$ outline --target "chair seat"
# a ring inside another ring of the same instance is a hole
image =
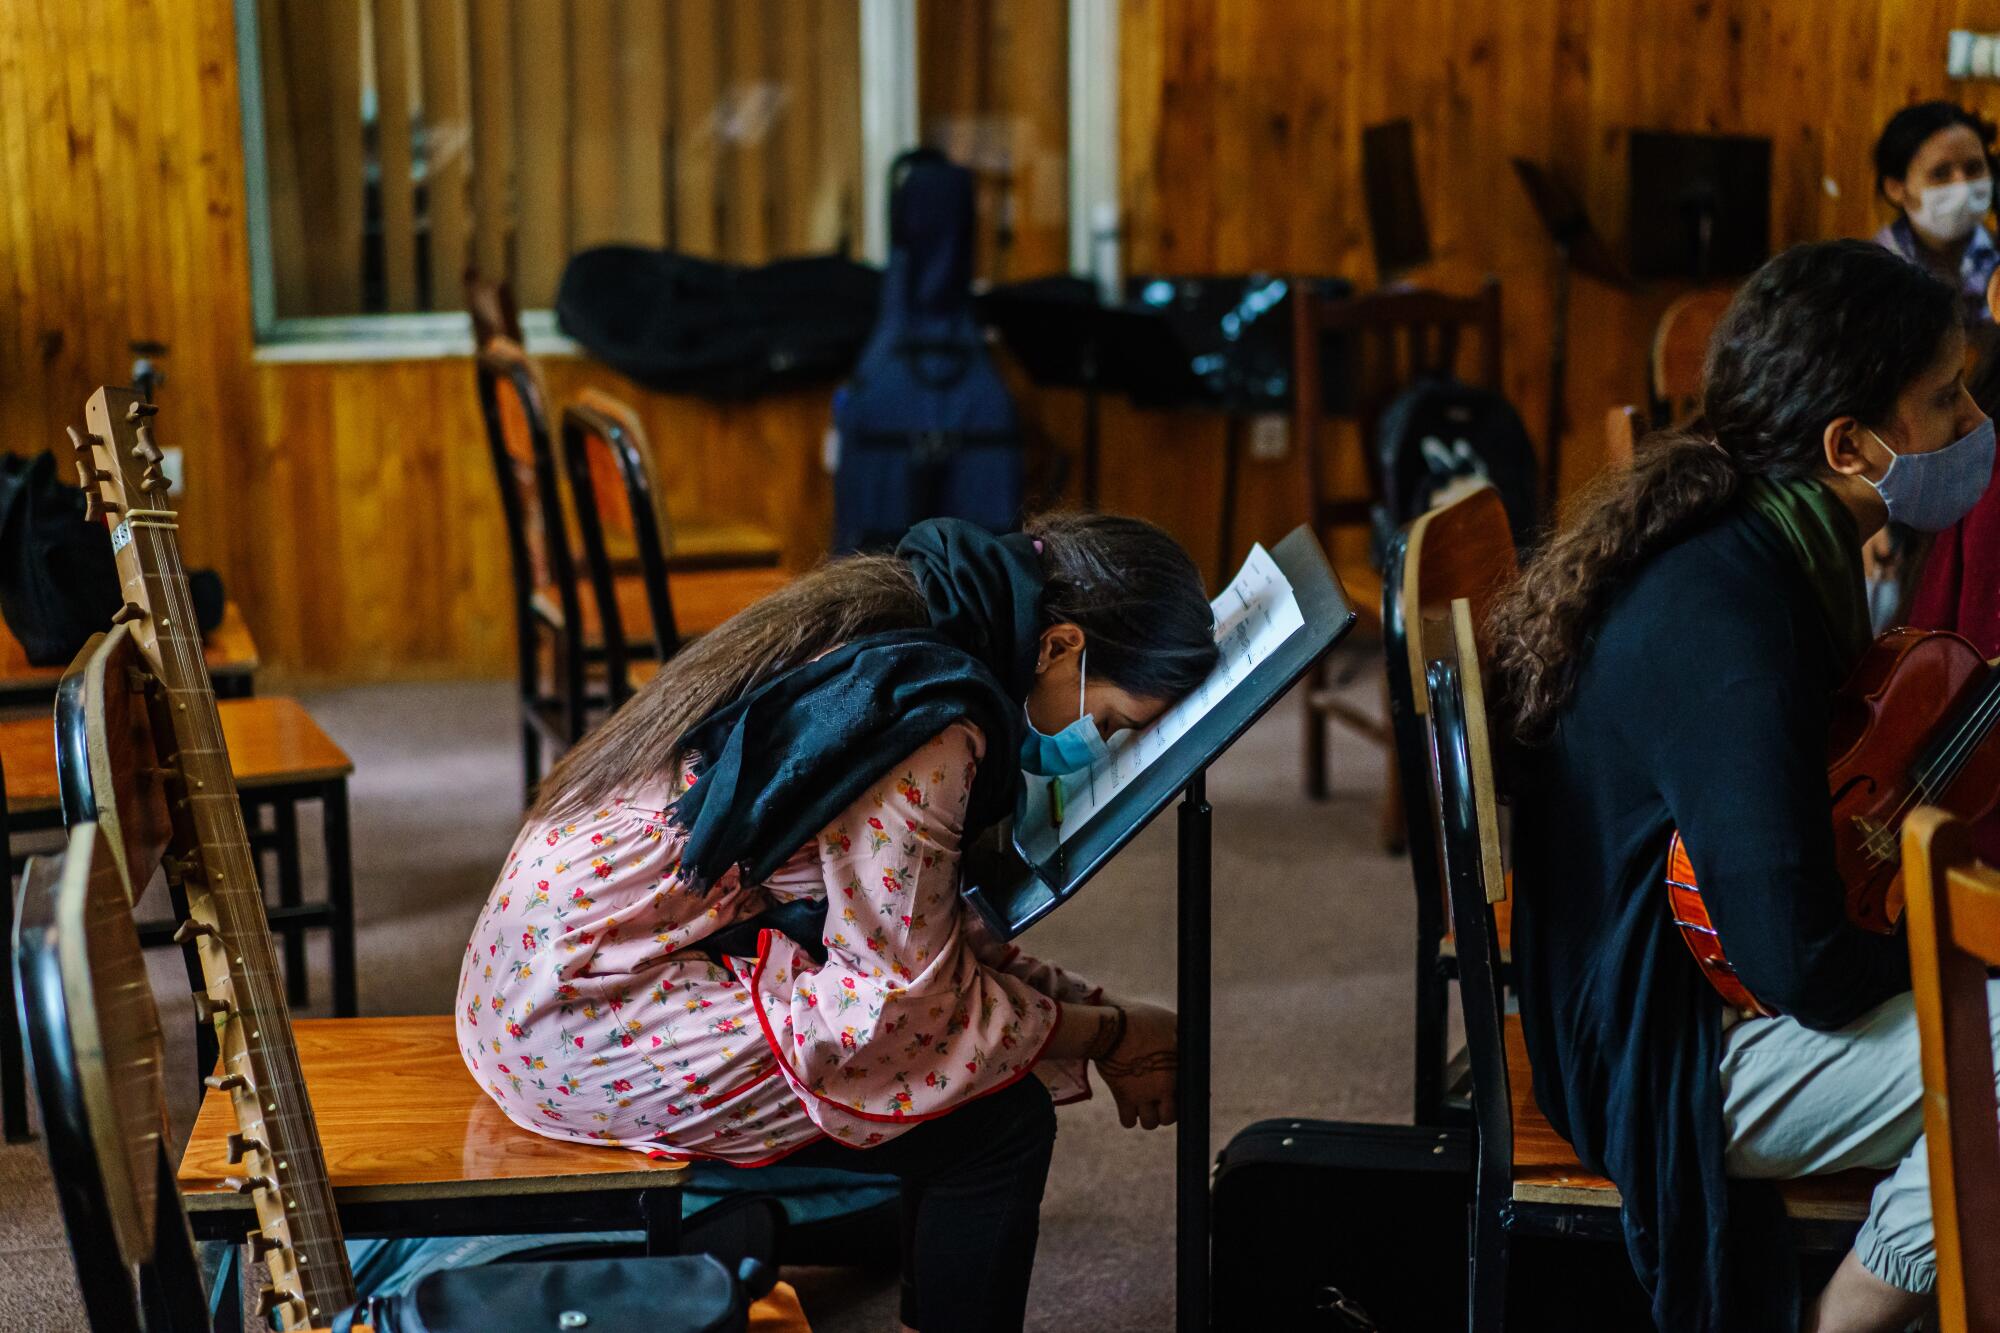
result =
[[[302,1070],[336,1200],[342,1204],[628,1188],[647,1189],[673,1185],[684,1165],[653,1161],[640,1152],[554,1140],[518,1127],[499,1110],[463,1064],[451,1014],[408,1017],[298,1020],[294,1025]],[[225,1178],[242,1172],[227,1160],[226,1136],[236,1129],[227,1094],[206,1093],[177,1174],[189,1211],[242,1208],[242,1196],[222,1185]]]
[[[775,567],[677,571],[670,574],[670,589],[678,630],[691,637],[712,631],[737,612],[788,583],[791,575]],[[635,574],[618,577],[615,587],[620,617],[628,638],[641,639],[650,636],[651,617],[643,579]],[[594,646],[601,642],[600,615],[587,585],[579,590],[584,643]],[[554,626],[562,623],[561,609],[551,594],[536,593],[536,612]]]
[[[211,678],[253,675],[261,664],[255,642],[237,604],[226,602],[221,622],[204,637],[204,656]],[[65,668],[61,666],[34,666],[29,663],[24,650],[13,634],[0,625],[0,690],[47,684],[52,689]]]
[[[218,700],[218,710],[239,790],[249,792],[259,788],[344,777],[353,771],[352,761],[296,699],[267,696]],[[52,728],[46,717],[0,721],[0,765],[4,765],[6,802],[11,816],[54,810],[61,801]]]
[[[1570,1146],[1544,1117],[1532,1093],[1532,1076],[1518,1016],[1505,1017],[1505,1040],[1514,1132],[1514,1199],[1530,1203],[1613,1208],[1620,1206],[1620,1195],[1610,1180],[1584,1169]],[[1859,1223],[1866,1215],[1870,1195],[1885,1173],[1858,1170],[1781,1182],[1780,1190],[1788,1215],[1799,1220]]]

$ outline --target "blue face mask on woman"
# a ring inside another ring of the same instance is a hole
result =
[[[1035,726],[1031,716],[1027,716],[1027,733],[1022,743],[1020,757],[1022,768],[1030,774],[1047,777],[1060,777],[1088,768],[1108,755],[1108,747],[1100,733],[1094,718],[1085,710],[1084,690],[1087,670],[1087,647],[1079,660],[1079,718],[1054,736],[1040,732]]]
[[[1949,528],[1971,511],[1991,483],[1995,460],[1996,440],[1994,422],[1988,417],[1969,434],[1942,448],[1925,453],[1898,454],[1870,428],[1868,433],[1891,454],[1891,463],[1880,482],[1873,482],[1887,508],[1889,521],[1932,534]]]

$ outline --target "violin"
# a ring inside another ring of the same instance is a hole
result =
[[[1899,628],[1875,639],[1833,701],[1829,746],[1829,772],[1836,863],[1849,919],[1864,930],[1893,935],[1904,909],[1900,853],[1902,821],[1920,804],[1939,805],[1966,822],[1978,822],[2000,807],[2000,672],[1969,641],[1955,633]],[[1673,919],[1708,980],[1729,1005],[1767,1016],[1776,1012],[1754,997],[1728,962],[1696,882],[1683,838],[1677,830],[1670,841],[1666,881]]]

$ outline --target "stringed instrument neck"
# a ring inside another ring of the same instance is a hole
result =
[[[175,827],[175,855],[167,869],[184,884],[190,913],[179,938],[196,942],[206,984],[196,1008],[215,1025],[222,1057],[207,1085],[229,1097],[240,1132],[233,1141],[244,1173],[235,1185],[252,1198],[260,1225],[248,1238],[253,1254],[266,1260],[273,1283],[260,1302],[266,1314],[287,1329],[323,1324],[356,1299],[337,1214],[293,1036],[285,993],[180,552],[176,514],[166,507],[167,487],[148,419],[157,411],[129,389],[102,388],[87,403],[88,438],[76,440],[80,480],[90,496],[91,515],[109,526],[126,602],[114,619],[127,625],[153,672],[152,706]]]

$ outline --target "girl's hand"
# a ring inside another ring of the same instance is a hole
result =
[[[1112,1051],[1095,1062],[1117,1106],[1121,1123],[1126,1129],[1136,1125],[1149,1130],[1174,1123],[1177,1118],[1176,1091],[1178,1060],[1176,1015],[1170,1010],[1149,1004],[1128,1004],[1125,1036]]]

